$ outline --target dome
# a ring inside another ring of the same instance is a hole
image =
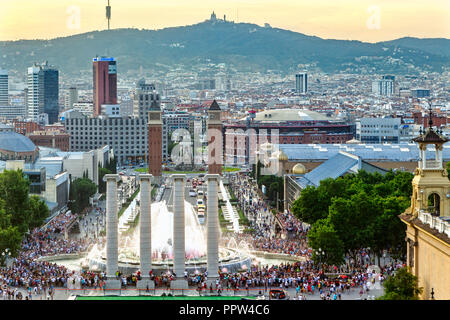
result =
[[[35,152],[36,148],[35,144],[27,137],[23,135],[19,134],[15,132],[2,132],[0,135],[0,150],[12,152]]]
[[[298,163],[293,167],[292,172],[294,174],[304,174],[306,173],[306,169],[305,166],[300,163]]]
[[[288,161],[288,156],[281,150],[279,150],[275,152],[272,155],[273,158],[275,158],[280,161]]]

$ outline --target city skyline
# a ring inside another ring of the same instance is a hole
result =
[[[268,23],[273,27],[284,29],[328,39],[357,40],[368,42],[386,41],[408,36],[422,38],[448,38],[450,33],[450,23],[448,19],[450,8],[449,3],[443,0],[423,1],[409,1],[406,7],[402,1],[369,1],[343,0],[339,5],[329,0],[312,3],[306,1],[276,0],[251,0],[239,1],[235,0],[223,1],[215,0],[207,1],[193,0],[188,2],[181,0],[171,0],[159,3],[147,3],[137,0],[111,0],[112,12],[111,28],[161,29],[171,27],[195,24],[208,19],[213,10],[221,20],[226,15],[228,21],[252,23],[260,25]],[[47,0],[34,1],[24,0],[3,0],[0,12],[0,41],[27,39],[50,39],[99,30],[107,30],[107,20],[105,14],[106,1],[91,2],[86,0],[64,0],[56,2]]]

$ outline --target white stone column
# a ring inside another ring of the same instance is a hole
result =
[[[208,289],[212,283],[212,288],[215,288],[215,282],[219,277],[218,273],[219,257],[219,231],[218,208],[218,187],[220,176],[219,174],[206,174],[207,188],[207,269],[208,273],[207,278]]]
[[[173,257],[174,255],[173,264],[173,271],[176,275],[176,278],[171,283],[171,289],[188,289],[188,282],[184,279],[185,263],[185,206],[184,202],[185,198],[185,182],[186,176],[182,174],[172,174],[173,182]]]
[[[116,271],[118,271],[118,230],[117,189],[117,183],[120,177],[116,174],[108,174],[104,176],[104,180],[106,183],[106,261],[106,270],[107,282],[106,289],[111,290],[120,289],[121,285],[120,280],[116,280]],[[117,294],[113,291],[110,291],[109,294]]]
[[[151,184],[152,174],[139,174],[140,186],[140,219],[139,217],[140,225],[140,262],[141,280],[138,281],[137,288],[141,290],[146,289],[154,289],[154,281],[150,280],[149,272],[152,268],[152,257],[151,234]]]

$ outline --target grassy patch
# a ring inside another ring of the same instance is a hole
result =
[[[229,167],[226,167],[222,168],[222,171],[225,172],[236,172],[242,170],[239,168]]]
[[[120,217],[129,206],[134,199],[137,195],[139,193],[140,187],[138,186],[136,190],[128,200],[127,198],[127,200],[119,211],[118,213],[118,217]]]
[[[247,226],[250,225],[250,222],[245,215],[242,210],[243,209],[238,208],[237,210],[239,215],[239,224]]]

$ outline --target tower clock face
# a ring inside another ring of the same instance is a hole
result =
[[[216,120],[217,119],[217,115],[215,113],[211,113],[209,117],[211,120]]]

